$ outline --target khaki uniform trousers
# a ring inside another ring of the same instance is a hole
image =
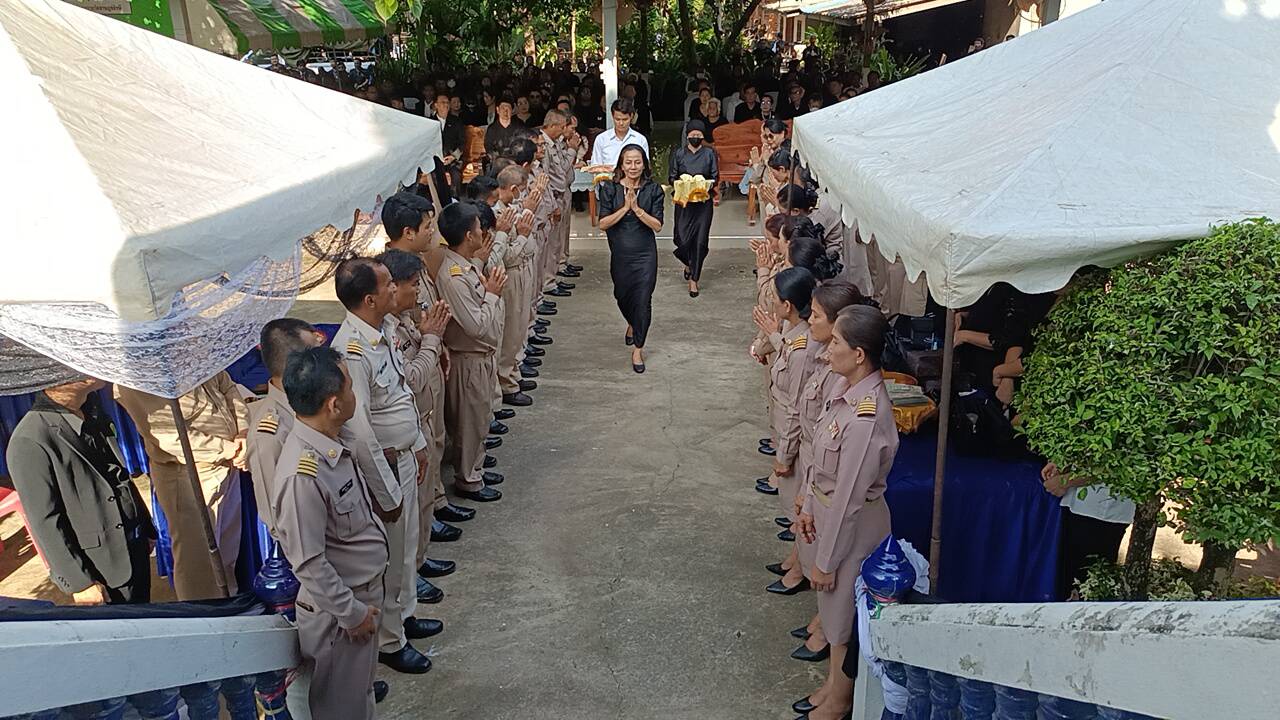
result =
[[[221,598],[214,575],[200,514],[209,511],[230,594],[236,594],[235,567],[239,552],[241,529],[240,472],[221,467],[198,466],[205,504],[198,504],[192,496],[185,465],[175,463],[153,462],[150,467],[150,476],[157,499],[166,517],[172,547],[173,565],[172,578],[177,598],[184,601]]]
[[[407,643],[403,627],[405,620],[413,615],[417,604],[416,577],[420,513],[414,511],[419,509],[416,458],[411,450],[399,451],[395,469],[401,485],[403,500],[399,517],[393,522],[384,522],[388,543],[388,565],[385,575],[385,592],[377,637],[379,651],[395,652]]]
[[[568,262],[571,230],[571,221],[573,213],[572,206],[572,193],[566,191],[564,200],[561,206],[561,222],[559,226],[561,243],[558,260],[557,267],[563,266]]]
[[[420,565],[425,561],[430,543],[430,529],[434,521],[434,512],[446,506],[448,501],[441,478],[441,469],[444,447],[443,427],[437,439],[435,424],[439,424],[425,419],[422,423],[423,436],[427,439],[428,470],[422,484],[418,488],[419,530],[416,565]],[[443,391],[440,395],[440,403],[443,404]],[[442,419],[442,415],[432,415]]]
[[[303,589],[297,599],[296,613],[299,642],[305,668],[310,665],[309,706],[313,720],[371,720],[374,716],[374,699],[372,689],[377,667],[377,638],[371,638],[362,643],[355,643],[340,626],[336,617],[326,612],[316,610],[317,606]],[[383,577],[380,576],[367,585],[352,589],[357,599],[372,607],[381,607],[383,603]]]
[[[446,425],[451,429],[452,437],[451,463],[454,469],[454,484],[458,490],[476,491],[483,487],[483,462],[485,451],[484,444],[492,418],[492,398],[497,383],[495,354],[452,351],[451,366],[445,393],[446,406],[445,413]]]
[[[527,262],[515,268],[509,269],[508,282],[503,292],[505,308],[503,331],[498,363],[498,373],[501,393],[515,393],[519,391],[519,383],[520,377],[518,368],[523,359],[523,350],[528,334],[530,324],[529,315],[531,304],[530,300],[529,275],[525,270]]]

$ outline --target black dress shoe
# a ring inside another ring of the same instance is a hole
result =
[[[441,620],[411,617],[404,621],[404,628],[406,635],[409,639],[425,639],[436,635],[442,632],[445,626]]]
[[[447,560],[439,560],[428,558],[418,567],[418,574],[425,578],[437,578],[449,575],[456,571],[456,562]]]
[[[545,318],[535,318],[534,325],[537,327],[549,327],[551,321]]]
[[[558,312],[557,308],[547,307],[544,305],[539,305],[536,310],[536,314],[542,316],[555,316]]]
[[[820,662],[829,658],[830,652],[830,644],[816,652],[809,650],[806,646],[802,645],[792,652],[790,657],[794,659],[809,662]]]
[[[646,371],[646,367],[644,363],[633,363],[633,371],[637,374],[642,374]]]
[[[423,655],[407,642],[405,646],[394,652],[389,653],[379,652],[378,662],[398,672],[409,674],[423,674],[429,671],[432,665],[430,659]]]
[[[766,590],[771,593],[780,595],[789,596],[798,594],[809,589],[810,585],[807,578],[803,578],[798,584],[792,587],[787,587],[781,579],[767,586]]]
[[[443,508],[434,510],[434,519],[446,522],[463,522],[468,521],[474,518],[476,514],[475,509],[456,505],[450,502]]]
[[[537,368],[543,365],[543,361],[538,357],[528,356],[523,360],[522,367]]]
[[[498,463],[497,459],[494,456],[486,455],[482,463],[483,469],[490,469],[496,467]]]
[[[689,291],[689,297],[691,298],[695,298],[699,297],[700,293],[699,291]]]
[[[779,576],[784,576],[788,571],[782,567],[782,563],[773,563],[765,566],[765,568],[769,572]]]
[[[570,291],[576,288],[576,284],[571,282],[557,281],[557,289],[565,290]]]
[[[457,493],[460,497],[477,502],[493,502],[501,499],[502,495],[500,491],[484,485],[481,489],[473,491],[463,490],[458,490]]]
[[[504,482],[505,479],[503,475],[499,473],[485,471],[482,476],[483,481],[486,486],[491,486],[498,485]]]
[[[540,336],[548,336],[549,328],[534,325],[533,330],[534,334]]]
[[[624,342],[626,346],[634,346],[634,337],[629,333],[624,336]]]
[[[551,300],[542,299],[540,302],[540,306],[548,307],[555,310],[558,306],[556,302]]]
[[[490,435],[506,435],[509,431],[509,427],[501,422],[495,420],[490,423],[489,432]]]
[[[775,496],[779,494],[779,489],[770,485],[767,481],[762,482],[758,481],[755,488],[757,492],[768,495]]]
[[[534,390],[538,387],[536,381],[525,379],[521,379],[518,383],[521,392],[526,392]]]
[[[526,364],[522,364],[519,368],[519,370],[521,377],[527,379],[540,377],[540,372],[533,367]]]
[[[795,542],[795,536],[794,532],[789,529],[780,531],[777,535],[778,539],[784,542]]]
[[[565,268],[558,271],[556,275],[560,277],[571,278],[577,278],[581,276],[580,271],[572,270],[568,268]]]
[[[759,446],[765,447],[768,446],[772,446],[773,442],[771,438],[761,438],[758,442]]]
[[[808,630],[808,626],[802,626],[791,631],[790,630],[790,635],[795,638],[803,640],[807,640],[811,633]]]
[[[532,398],[521,392],[503,394],[502,400],[504,404],[519,407],[526,407],[533,404]]]
[[[494,416],[495,420],[502,421],[513,418],[516,414],[515,410],[508,408],[502,408],[494,412]]]
[[[540,347],[537,347],[527,344],[525,348],[526,357],[539,358],[546,355],[546,350]]]
[[[375,704],[383,701],[389,693],[389,684],[385,681],[379,680],[375,680],[372,686],[375,702]]]
[[[774,519],[775,524],[781,528],[786,529],[790,529],[792,523],[790,519],[784,516],[779,516]]]
[[[570,297],[572,292],[559,286],[555,287],[544,294],[554,297]]]
[[[566,263],[566,269],[576,272],[581,273],[585,268],[582,266],[570,263]]]
[[[758,448],[759,453],[769,456],[776,456],[777,452],[775,448],[771,446],[763,446],[763,445]]]
[[[484,446],[486,450],[491,450],[500,447],[503,443],[502,437],[493,436],[489,436],[485,438]]]
[[[433,521],[431,531],[431,542],[453,542],[458,540],[462,534],[462,530],[437,519]]]
[[[808,695],[792,704],[792,710],[802,715],[807,715],[813,711],[817,706],[810,702]]]
[[[549,337],[537,335],[536,334],[528,338],[528,343],[537,346],[543,346],[553,344],[553,339]]]

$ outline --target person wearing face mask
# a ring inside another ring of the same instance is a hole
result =
[[[704,262],[709,250],[709,235],[713,217],[713,203],[709,200],[675,207],[674,240],[676,247],[674,254],[685,265],[685,278],[688,283],[690,297],[698,297],[700,280]],[[669,164],[668,180],[671,184],[683,175],[701,176],[710,182],[713,189],[718,181],[718,160],[714,149],[704,146],[707,129],[701,121],[690,120],[685,129],[686,144],[673,150]]]
[[[834,720],[845,717],[852,705],[852,681],[841,670],[848,648],[854,614],[853,585],[863,560],[891,531],[890,513],[884,499],[886,481],[898,447],[898,436],[889,397],[879,367],[889,325],[879,309],[856,304],[838,312],[828,354],[831,369],[838,376],[814,433],[813,461],[798,522],[800,539],[815,546],[809,581],[817,593],[822,632],[830,646],[830,667],[826,681],[818,690],[795,705],[816,720]]]

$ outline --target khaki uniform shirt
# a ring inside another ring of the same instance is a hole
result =
[[[424,427],[433,420],[432,414],[436,404],[437,393],[443,392],[443,376],[441,362],[443,343],[440,335],[421,335],[416,325],[415,313],[408,311],[392,319],[392,335],[396,350],[404,360],[405,379],[413,395],[419,412],[420,422]]]
[[[445,332],[444,343],[451,351],[479,353],[494,353],[501,341],[504,318],[499,296],[488,292],[484,287],[478,270],[473,263],[450,249],[444,249],[444,258],[436,278],[436,287],[450,307],[453,315]]]
[[[532,238],[523,235],[519,235],[513,226],[511,233],[497,232],[495,236],[494,253],[491,257],[488,267],[495,267],[494,257],[499,255],[499,249],[501,246],[501,256],[504,267],[509,271],[520,268],[535,257],[537,248]],[[511,206],[498,200],[493,209],[496,215],[506,211]],[[517,203],[517,221],[523,209]]]
[[[401,483],[417,479],[398,479],[382,452],[383,448],[401,451],[426,449],[427,443],[420,430],[419,415],[413,396],[405,381],[402,358],[395,350],[389,331],[391,325],[385,318],[382,329],[376,329],[349,312],[332,341],[332,347],[344,355],[357,400],[356,414],[348,424],[368,452],[356,452],[356,457],[368,479],[371,494],[383,511],[392,511],[400,505],[403,498]]]
[[[267,525],[273,536],[275,535],[275,513],[271,504],[275,496],[274,492],[276,467],[285,441],[294,427],[296,416],[289,404],[285,392],[274,384],[269,383],[266,396],[248,405],[248,462],[253,481],[259,516]]]
[[[388,540],[384,526],[375,514],[367,485],[346,445],[298,421],[284,445],[278,467],[276,497],[278,539],[301,585],[299,602],[315,602],[315,610],[332,614],[343,628],[350,629],[359,625],[366,615],[367,607],[351,590],[373,583],[386,572],[388,561]]]
[[[180,398],[179,404],[188,426],[188,432],[197,469],[202,472],[219,467],[228,469],[235,450],[235,441],[247,421],[247,410],[244,400],[245,393],[224,370]],[[177,427],[168,399],[116,385],[115,395],[137,426],[151,463],[185,464]]]

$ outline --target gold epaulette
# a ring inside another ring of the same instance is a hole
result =
[[[278,421],[273,415],[267,415],[258,423],[257,430],[259,432],[273,435],[277,433],[279,426]]]
[[[297,464],[296,474],[303,475],[316,478],[318,474],[318,466],[316,456],[312,453],[308,452],[300,457]]]
[[[807,346],[807,336],[802,335],[797,337],[791,342],[790,346],[793,351],[805,349]]]
[[[874,396],[868,395],[856,405],[856,417],[875,417],[877,409],[877,403]]]
[[[450,268],[449,273],[451,277],[458,277],[463,275],[464,271],[462,267],[456,264],[452,264]]]
[[[352,339],[346,344],[346,354],[349,355],[359,357],[363,357],[363,348],[358,340]]]

